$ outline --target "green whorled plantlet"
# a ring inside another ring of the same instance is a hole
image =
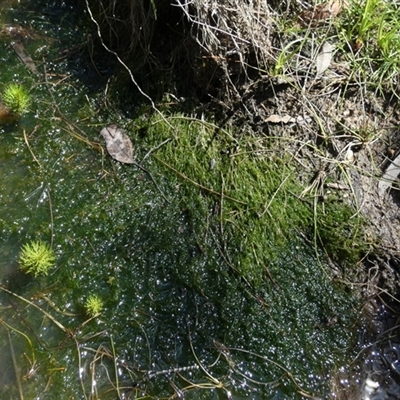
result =
[[[86,313],[91,317],[93,317],[101,313],[103,309],[104,305],[102,299],[96,294],[91,294],[86,300],[85,305]]]
[[[17,115],[21,115],[27,112],[30,101],[30,97],[23,86],[15,83],[10,83],[12,84],[7,85],[4,91],[3,98],[4,105],[12,112]]]
[[[47,275],[50,268],[54,265],[55,261],[55,255],[51,247],[47,243],[40,241],[32,241],[24,245],[21,249],[19,257],[20,266],[23,271],[27,273],[33,273],[35,277],[41,274],[43,275]]]

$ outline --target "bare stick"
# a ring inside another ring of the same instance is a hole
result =
[[[143,158],[141,163],[143,163],[146,158],[148,158],[149,155],[160,148],[165,144],[172,140],[172,138],[168,138],[155,147],[149,150]]]
[[[0,290],[2,290],[21,300],[26,303],[34,307],[44,314],[46,316],[56,325],[66,333],[68,333],[68,329],[66,328],[59,322],[50,314],[34,303],[23,297],[7,289],[2,285],[0,285]]]
[[[40,168],[42,168],[42,166],[39,161],[36,157],[31,148],[29,144],[28,138],[27,137],[26,132],[27,131],[23,130],[24,138],[26,144],[34,160],[35,161],[37,162]],[[36,131],[39,125],[36,125],[32,132],[31,131],[31,135]]]
[[[9,340],[10,348],[11,355],[15,372],[16,380],[20,397],[21,400],[24,400],[23,392],[21,383],[19,370],[15,355],[14,349],[12,343],[10,332],[8,328],[6,328],[7,330]]]

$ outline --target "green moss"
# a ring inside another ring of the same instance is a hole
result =
[[[339,201],[331,201],[318,207],[317,220],[317,232],[321,243],[327,253],[334,261],[349,265],[353,265],[359,261],[368,250],[369,245],[364,234],[366,223],[351,207]]]
[[[349,258],[350,263],[356,261],[365,246],[360,245],[354,252],[354,240],[359,240],[359,220],[349,218],[354,212],[351,207],[344,204],[326,204],[324,214],[321,207],[315,217],[312,202],[302,198],[300,194],[304,189],[299,182],[297,168],[287,156],[278,157],[277,144],[266,138],[254,138],[250,136],[235,137],[235,133],[217,129],[214,125],[182,116],[175,115],[168,118],[168,123],[158,117],[153,118],[147,128],[147,140],[152,147],[167,139],[172,139],[152,155],[158,162],[162,175],[168,176],[172,196],[179,196],[182,208],[189,211],[193,226],[199,237],[213,237],[222,255],[230,266],[228,270],[242,277],[253,285],[258,286],[264,282],[267,275],[268,266],[275,262],[301,232],[313,241],[315,224],[320,241],[335,260]]]
[[[104,305],[102,299],[96,294],[91,294],[86,300],[85,305],[85,309],[87,314],[91,317],[93,317],[101,313],[104,307]]]
[[[22,247],[19,257],[20,266],[23,271],[28,273],[32,273],[36,276],[41,275],[39,274],[47,275],[50,269],[54,264],[55,260],[55,256],[53,251],[49,245],[43,242],[39,241],[33,241],[26,244]]]
[[[7,86],[4,91],[3,97],[3,101],[6,107],[11,110],[15,114],[20,115],[27,112],[30,101],[30,97],[22,85],[12,83]]]

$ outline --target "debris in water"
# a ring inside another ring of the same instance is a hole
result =
[[[111,157],[120,162],[128,164],[134,164],[133,153],[133,147],[131,141],[125,132],[115,124],[113,124],[103,128],[100,133],[105,140],[107,150]]]
[[[39,73],[34,62],[30,56],[31,55],[27,54],[23,45],[20,41],[16,41],[11,43],[11,45],[14,50],[22,61],[30,71],[36,75],[39,75]]]

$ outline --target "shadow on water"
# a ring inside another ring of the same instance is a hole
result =
[[[24,24],[34,30],[36,38],[28,41],[25,47],[34,57],[42,74],[46,65],[46,76],[32,77],[9,47],[9,37],[1,37],[1,63],[9,72],[0,76],[0,86],[14,80],[28,86],[33,99],[31,109],[15,126],[0,127],[0,172],[2,179],[0,190],[0,276],[1,280],[0,311],[1,398],[50,398],[167,398],[171,396],[190,398],[248,398],[259,399],[303,398],[313,395],[328,396],[332,373],[348,360],[356,340],[357,301],[327,278],[316,254],[300,239],[292,240],[267,267],[272,277],[255,286],[230,266],[219,225],[203,192],[193,187],[194,196],[185,198],[175,174],[168,175],[155,162],[149,161],[150,168],[170,202],[166,202],[148,176],[135,167],[112,162],[102,153],[98,132],[113,114],[106,108],[99,112],[102,96],[92,84],[88,89],[70,70],[77,58],[54,61],[62,50],[82,43],[84,34],[74,30],[73,2],[41,2],[45,9],[33,11],[27,1],[20,9],[15,2],[10,9],[0,8],[3,22]],[[49,275],[35,278],[18,272],[18,255],[22,244],[38,239],[52,243],[57,256],[56,265]],[[162,140],[145,135],[136,138],[136,152],[142,157]],[[100,315],[90,318],[84,304],[92,293],[100,297],[104,306]]]

